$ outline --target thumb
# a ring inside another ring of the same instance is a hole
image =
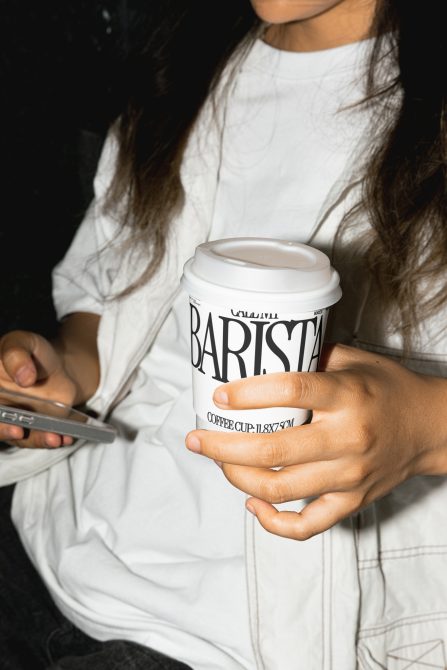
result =
[[[37,346],[36,336],[32,333],[25,331],[11,331],[0,340],[0,357],[5,371],[9,376],[18,386],[25,387],[32,386],[37,380],[37,369],[33,357],[33,353]]]

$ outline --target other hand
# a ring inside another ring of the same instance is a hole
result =
[[[8,390],[29,394],[52,400],[56,400],[71,405],[76,395],[76,389],[74,381],[66,373],[61,357],[51,343],[43,337],[33,332],[17,330],[8,333],[0,338],[0,386]],[[12,445],[23,447],[56,447],[72,444],[73,438],[43,431],[28,431],[19,426],[0,423],[0,440]]]
[[[418,374],[381,355],[342,345],[326,347],[319,372],[301,373],[275,373],[233,381],[217,388],[214,395],[214,404],[223,409],[242,409],[270,407],[299,407],[312,410],[311,423],[282,430],[273,434],[246,434],[200,430],[191,431],[186,438],[187,447],[219,462],[226,477],[235,486],[249,495],[246,505],[266,530],[281,536],[303,540],[323,531],[378,499],[409,478],[422,474],[447,474],[447,420],[444,415],[447,404],[447,380]],[[311,498],[300,512],[278,511],[273,504]]]

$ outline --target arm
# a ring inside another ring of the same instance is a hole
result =
[[[339,521],[385,495],[398,485],[417,475],[447,475],[447,424],[445,413],[447,402],[447,379],[417,374],[385,357],[346,346],[337,345],[330,349],[323,363],[323,371],[315,373],[278,373],[231,382],[215,390],[215,404],[226,409],[255,408],[273,406],[296,406],[314,410],[311,424],[286,429],[271,435],[237,434],[208,431],[192,431],[185,442],[189,448],[222,463],[223,472],[230,482],[249,495],[247,506],[268,531],[289,538],[306,539],[329,528]],[[273,504],[313,497],[300,512],[277,511]]]
[[[57,338],[54,343],[55,348],[61,357],[67,374],[74,382],[76,390],[72,405],[83,405],[94,393],[98,385],[100,372],[97,345],[97,333],[100,319],[100,315],[82,312],[68,315],[63,321]]]
[[[109,134],[103,148],[94,182],[95,196],[66,254],[53,270],[53,300],[57,316],[61,323],[60,331],[52,344],[38,334],[25,331],[13,331],[0,338],[0,386],[54,400],[58,400],[70,405],[83,405],[94,393],[99,383],[99,365],[96,341],[98,327],[105,300],[109,293],[111,272],[117,265],[111,242],[115,239],[119,227],[114,218],[104,215],[101,206],[114,172],[117,147],[112,133]],[[0,439],[21,446],[58,446],[71,443],[71,439],[47,433],[31,433],[29,439],[23,439],[23,430],[19,427],[0,425]],[[99,249],[111,249],[108,253],[98,254]]]

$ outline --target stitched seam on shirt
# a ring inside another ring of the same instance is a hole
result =
[[[404,547],[396,549],[386,549],[381,551],[381,554],[386,554],[395,553],[403,551],[409,551],[423,549],[439,549],[441,548],[447,551],[447,544],[439,544],[433,545],[425,544],[423,545],[416,545],[408,547]]]
[[[329,587],[328,591],[329,599],[328,605],[329,611],[329,648],[330,652],[329,659],[329,669],[332,670],[333,665],[332,660],[333,660],[332,647],[332,624],[333,610],[332,605],[333,575],[332,563],[333,559],[332,547],[333,539],[333,532],[330,528],[328,533],[329,565]]]
[[[364,650],[358,647],[357,652],[358,670],[373,670],[373,669],[366,656],[366,654]],[[380,665],[383,670],[386,670],[385,666]],[[362,665],[358,665],[361,661]]]
[[[325,545],[324,536],[322,536],[322,543],[321,541],[322,549],[322,585],[321,592],[322,590],[321,601],[321,610],[322,624],[321,622],[322,630],[322,638],[323,642],[322,647],[322,666],[323,670],[324,670],[325,666],[325,648],[326,644],[325,629],[325,618],[324,614],[325,596]]]
[[[254,647],[255,659],[258,666],[259,670],[265,670],[265,668],[262,657],[260,645],[260,619],[259,608],[258,585],[257,563],[256,558],[255,528],[256,518],[251,516],[249,520],[252,525],[252,552],[253,560],[252,569],[253,575],[252,579],[254,584],[255,605],[254,612],[255,621],[252,623],[256,632],[256,638],[254,641]]]
[[[426,614],[407,618],[392,623],[374,627],[366,628],[359,632],[359,639],[363,639],[380,636],[387,632],[395,629],[422,623],[427,623],[445,620],[447,619],[447,612],[442,612],[438,613],[434,612],[427,612]]]
[[[381,553],[378,558],[364,559],[359,560],[359,570],[363,570],[373,568],[377,566],[381,562],[393,560],[401,560],[407,558],[415,558],[421,556],[439,556],[447,554],[447,547],[442,545],[439,547],[434,546],[420,547],[421,548],[416,547],[400,550],[392,550],[393,554],[387,555]]]

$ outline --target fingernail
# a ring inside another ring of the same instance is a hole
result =
[[[222,405],[229,405],[229,399],[228,395],[224,390],[218,389],[214,392],[214,401],[219,404]]]
[[[31,382],[33,378],[34,372],[29,366],[23,366],[17,370],[15,374],[15,380],[17,384],[23,386]]]
[[[196,453],[200,453],[201,449],[201,447],[200,442],[198,438],[194,436],[188,436],[186,439],[186,445],[189,450]]]
[[[255,516],[256,516],[256,511],[255,509],[250,502],[247,502],[246,505],[246,509]]]

